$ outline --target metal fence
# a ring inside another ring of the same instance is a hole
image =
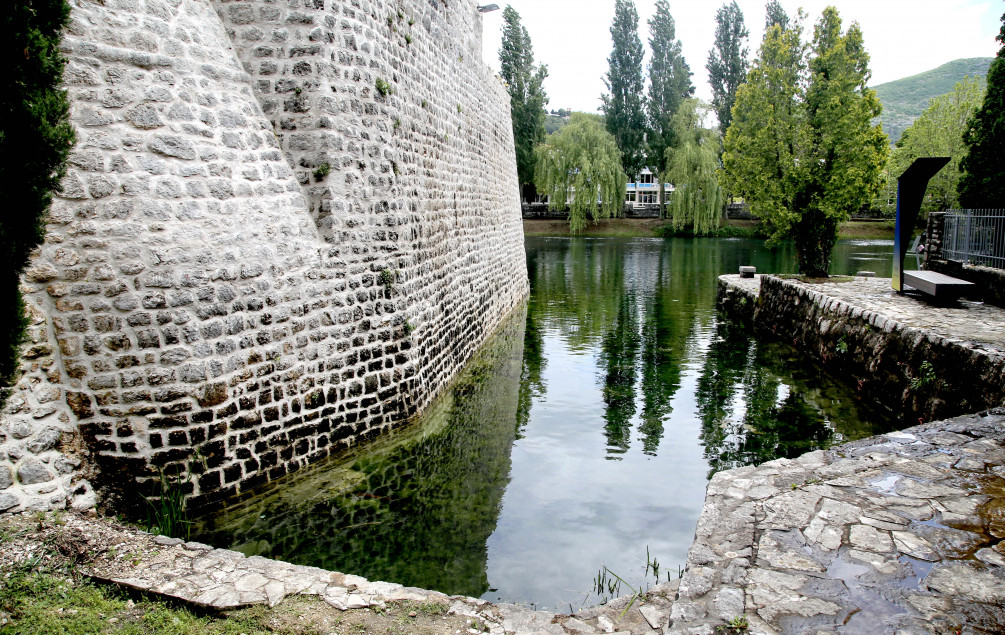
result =
[[[970,264],[1005,269],[1005,210],[947,210],[944,217],[945,221],[941,249],[943,258]]]

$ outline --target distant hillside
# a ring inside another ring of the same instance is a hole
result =
[[[884,131],[888,134],[892,143],[897,141],[903,132],[926,108],[930,99],[951,92],[955,84],[966,76],[986,76],[990,64],[994,57],[980,58],[958,59],[931,70],[909,77],[878,85],[873,87],[883,105],[883,114],[876,120],[882,122]]]

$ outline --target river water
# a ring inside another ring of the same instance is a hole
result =
[[[413,586],[558,610],[574,610],[676,575],[692,541],[708,478],[716,471],[788,456],[893,429],[894,423],[858,400],[854,389],[800,358],[798,352],[777,343],[758,342],[714,312],[716,277],[748,264],[763,272],[792,273],[795,260],[791,245],[768,250],[760,240],[527,238],[531,298],[505,322],[435,405],[416,422],[367,446],[280,481],[194,525],[194,537],[217,546]],[[846,274],[865,269],[890,276],[892,241],[849,241],[836,245],[831,273]]]

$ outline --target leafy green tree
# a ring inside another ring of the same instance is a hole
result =
[[[843,34],[837,9],[827,7],[816,26],[812,43],[807,47],[801,41],[801,18],[784,31],[776,24],[766,32],[758,58],[738,92],[732,123],[726,137],[723,179],[729,190],[745,198],[752,211],[767,222],[772,243],[793,237],[802,274],[826,277],[838,227],[855,210],[870,202],[881,188],[883,167],[889,152],[887,136],[870,121],[881,112],[881,104],[867,84],[870,76],[861,30],[855,22]]]
[[[652,54],[648,69],[650,83],[646,104],[649,127],[647,143],[648,151],[648,165],[655,173],[658,182],[661,209],[664,203],[664,176],[667,165],[667,150],[678,144],[675,135],[674,118],[682,102],[693,94],[695,89],[691,81],[692,74],[683,56],[681,42],[675,37],[675,22],[670,12],[667,0],[657,0],[655,13],[649,21],[650,35],[649,43]]]
[[[709,108],[696,99],[688,99],[683,103],[674,119],[678,147],[667,149],[667,179],[676,186],[667,210],[674,231],[691,224],[696,235],[707,234],[719,226],[725,198],[717,177],[720,148],[719,136],[715,131],[702,128],[701,121]]]
[[[30,252],[44,239],[47,212],[65,170],[65,162],[74,141],[74,131],[68,120],[69,106],[65,92],[59,88],[65,61],[59,50],[60,32],[68,20],[70,8],[64,0],[33,0],[9,3],[0,16],[0,33],[6,66],[0,90],[0,185],[0,261],[0,374],[0,385],[9,386],[17,379],[19,347],[23,340],[27,321],[24,304],[18,289],[19,277],[27,264]]]
[[[1005,108],[1005,14],[1003,14],[1001,30],[996,39],[1003,44],[989,69],[987,77],[987,89],[983,103],[970,120],[963,139],[969,150],[959,164],[962,172],[958,188],[960,204],[968,208],[1005,208]]]
[[[543,81],[548,75],[546,65],[534,65],[533,49],[527,29],[521,24],[519,13],[509,5],[503,10],[504,26],[500,51],[501,77],[506,81],[511,100],[511,111],[518,175],[524,199],[531,200],[535,195],[527,186],[532,186],[534,179],[534,147],[544,141],[546,113],[544,107],[548,100],[543,88]]]
[[[626,189],[627,177],[621,167],[621,155],[613,136],[605,130],[598,117],[580,113],[573,113],[567,126],[549,137],[547,142],[536,147],[536,182],[538,189],[549,197],[549,208],[553,210],[564,209],[568,200],[570,231],[576,233],[585,228],[588,216],[598,219],[617,216],[622,207]]]
[[[720,131],[724,135],[730,124],[732,107],[735,102],[737,88],[744,82],[749,66],[747,59],[748,51],[746,44],[749,33],[745,26],[743,14],[735,0],[719,8],[716,17],[715,43],[709,54],[706,66],[713,95],[712,102],[719,124]]]
[[[967,123],[981,105],[985,91],[984,79],[966,77],[955,85],[953,92],[931,99],[928,107],[903,134],[891,156],[890,178],[894,182],[918,157],[948,156],[952,161],[930,179],[922,210],[926,212],[956,208],[960,205],[956,190],[960,179],[959,165],[966,149],[962,136],[968,130]]]
[[[604,81],[609,93],[602,95],[602,110],[606,116],[606,129],[613,135],[622,154],[622,164],[624,172],[631,176],[637,175],[645,165],[645,118],[642,101],[643,91],[643,46],[638,34],[638,13],[632,0],[616,0],[615,14],[610,31],[612,37],[613,47],[609,60],[609,69]]]
[[[766,10],[765,31],[767,32],[773,26],[779,26],[783,32],[788,29],[790,24],[790,18],[777,0],[770,0],[766,5]]]

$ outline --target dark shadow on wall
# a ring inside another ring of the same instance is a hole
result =
[[[193,533],[202,541],[243,552],[412,586],[477,597],[488,590],[486,543],[497,523],[501,500],[509,479],[511,447],[515,438],[527,310],[517,308],[440,399],[418,421],[348,455],[333,458],[294,477],[282,479],[216,515],[197,521]]]

